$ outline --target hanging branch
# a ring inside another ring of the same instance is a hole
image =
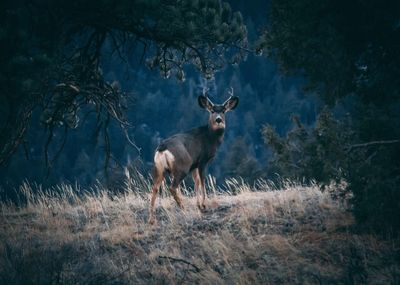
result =
[[[111,149],[109,137],[108,128],[110,120],[110,116],[108,115],[107,114],[107,118],[103,126],[103,133],[105,146],[105,157],[104,172],[107,178],[108,174],[108,169],[111,152]]]
[[[387,140],[373,141],[365,143],[355,144],[351,145],[347,147],[347,151],[350,151],[356,148],[369,147],[369,146],[380,145],[385,145],[399,143],[400,141],[400,140],[396,139],[397,140]]]
[[[5,131],[9,127],[2,128],[2,136],[7,135],[10,137],[5,137],[3,142],[3,137],[0,145],[1,149],[0,150],[0,165],[6,164],[14,153],[16,152],[20,144],[24,142],[24,138],[28,127],[29,121],[31,119],[33,111],[35,106],[32,104],[28,104],[28,106],[22,111],[18,113],[18,119],[15,123],[14,131],[10,133]],[[6,125],[13,123],[8,121]]]

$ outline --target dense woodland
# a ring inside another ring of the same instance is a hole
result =
[[[113,187],[122,181],[125,168],[147,174],[151,167],[154,150],[160,140],[174,133],[206,123],[207,115],[197,104],[197,96],[207,89],[212,100],[223,103],[231,86],[240,99],[239,108],[227,116],[227,128],[224,142],[209,172],[220,181],[229,177],[241,177],[250,183],[261,177],[278,181],[287,178],[308,182],[315,181],[324,185],[346,182],[346,191],[353,193],[353,211],[362,224],[384,232],[399,228],[400,190],[400,3],[396,1],[319,1],[315,0],[227,1],[209,0],[187,1],[107,1],[80,1],[19,0],[0,3],[0,92],[2,100],[0,116],[0,180],[2,197],[14,198],[19,185],[25,180],[49,186],[62,182],[78,183],[85,186],[100,182]]]

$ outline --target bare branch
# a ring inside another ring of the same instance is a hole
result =
[[[60,146],[50,163],[51,166],[58,158],[61,154],[63,150],[67,140],[68,134],[68,129],[67,125],[64,125],[64,132],[62,142]]]
[[[193,267],[195,272],[199,272],[201,271],[199,267],[192,263],[180,258],[178,258],[167,256],[159,256],[160,259],[168,259],[169,261],[176,262],[180,262],[184,263]]]
[[[357,144],[351,145],[347,147],[347,150],[350,151],[355,148],[367,147],[375,145],[384,145],[398,143],[400,142],[400,140],[396,139],[397,140],[388,140],[372,141],[370,142]]]
[[[111,150],[110,141],[109,137],[108,128],[110,120],[110,116],[111,115],[107,114],[107,118],[105,122],[104,121],[103,129],[105,148],[105,157],[104,172],[107,178],[108,174],[108,167],[110,158],[110,154]]]
[[[55,85],[55,91],[62,90],[73,91],[77,93],[81,92],[80,91],[78,87],[71,84],[62,83]]]
[[[233,96],[234,94],[234,90],[232,86],[231,86],[229,91],[228,92],[229,96]]]
[[[50,169],[51,167],[49,157],[49,149],[50,143],[51,143],[54,136],[54,125],[50,125],[49,128],[49,132],[45,145],[44,149],[45,159],[45,164],[47,168],[47,176],[49,175]]]
[[[130,145],[136,149],[140,157],[141,153],[141,148],[139,147],[133,142],[129,136],[128,132],[125,126],[123,125],[121,125],[122,130],[124,131],[125,137]]]
[[[111,53],[111,54],[115,54],[113,53],[117,52],[119,59],[123,61],[126,64],[128,64],[128,62],[125,56],[122,55],[121,51],[121,47],[124,43],[119,44],[117,40],[112,32],[110,32],[109,35],[110,36],[113,43],[114,48]]]

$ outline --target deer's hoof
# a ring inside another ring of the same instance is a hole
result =
[[[182,203],[178,203],[178,207],[182,210],[186,209],[185,208],[183,204]]]
[[[203,212],[204,210],[205,212],[206,208],[205,204],[199,204],[197,205],[199,209],[199,210]]]
[[[151,225],[155,225],[156,221],[154,217],[150,217],[148,221],[149,224]]]

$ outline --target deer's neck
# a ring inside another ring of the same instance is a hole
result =
[[[218,146],[222,143],[224,136],[224,129],[213,130],[209,125],[207,129],[207,134],[208,138],[212,144]]]

